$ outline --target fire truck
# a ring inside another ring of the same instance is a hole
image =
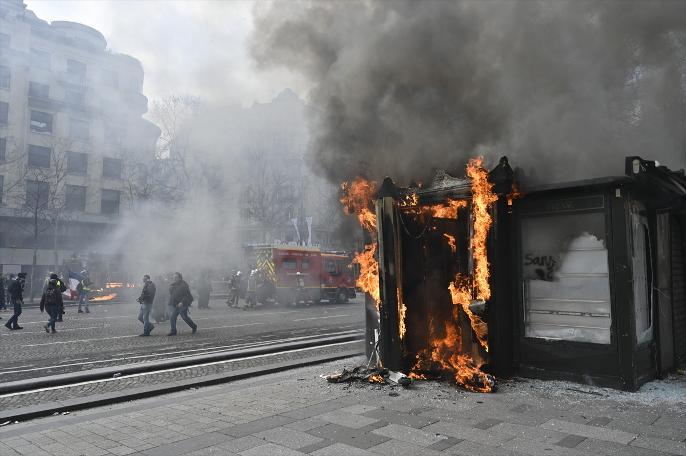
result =
[[[318,247],[281,245],[277,246],[267,245],[246,247],[246,257],[256,272],[252,275],[257,277],[257,302],[264,303],[272,301],[281,304],[297,303],[300,296],[304,301],[317,303],[323,300],[333,303],[345,303],[356,296],[354,272],[350,256],[344,252],[325,252]]]

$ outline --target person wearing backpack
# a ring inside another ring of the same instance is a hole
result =
[[[56,333],[55,323],[58,319],[60,309],[63,305],[63,300],[62,293],[66,290],[66,286],[61,282],[56,274],[51,274],[48,284],[41,298],[40,305],[41,314],[45,310],[48,314],[49,318],[47,323],[43,328],[49,333]]]
[[[198,327],[188,315],[188,309],[194,299],[191,293],[188,285],[182,278],[181,273],[177,272],[174,275],[174,279],[170,287],[170,298],[169,302],[170,312],[170,332],[167,336],[173,336],[177,334],[176,322],[179,315],[191,328],[194,335],[197,331]]]

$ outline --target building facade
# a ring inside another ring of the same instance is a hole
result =
[[[154,159],[155,145],[160,133],[156,126],[142,117],[148,109],[148,100],[142,93],[144,73],[141,63],[132,57],[110,51],[102,34],[93,28],[77,23],[56,21],[49,23],[40,19],[20,0],[0,0],[0,262],[3,274],[27,271],[35,264],[40,277],[48,268],[61,265],[65,258],[85,257],[109,231],[115,228],[119,217],[127,211],[135,196],[133,189],[145,173],[145,166]]]

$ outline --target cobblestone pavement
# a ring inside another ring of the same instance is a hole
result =
[[[686,455],[686,400],[683,393],[686,381],[683,376],[664,382],[653,382],[637,393],[626,393],[563,382],[548,382],[518,379],[501,384],[497,393],[483,395],[464,392],[451,385],[432,382],[417,382],[410,390],[373,385],[329,385],[319,374],[364,362],[362,357],[190,391],[17,424],[0,428],[0,455],[123,455],[130,454],[176,456],[234,455],[251,456],[277,455],[356,456],[400,455],[539,456],[621,455],[640,456]]]
[[[0,326],[0,382],[5,382],[97,368],[182,356],[188,356],[216,351],[251,346],[255,344],[295,337],[308,336],[364,328],[364,310],[361,298],[344,305],[318,305],[307,308],[289,308],[269,307],[246,311],[228,308],[221,299],[210,302],[210,309],[192,309],[192,318],[199,324],[200,332],[193,336],[184,322],[179,319],[179,336],[167,337],[169,322],[159,324],[150,338],[137,337],[143,327],[136,319],[139,307],[133,304],[113,304],[91,305],[91,314],[77,314],[74,307],[68,307],[64,323],[57,325],[58,334],[46,334],[42,327],[47,317],[36,308],[26,308],[19,321],[25,329],[21,331],[9,331]],[[1,324],[9,317],[9,313],[2,313]]]

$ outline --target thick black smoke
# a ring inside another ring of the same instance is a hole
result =
[[[507,154],[513,163],[545,180],[565,180],[623,173],[623,156],[635,154],[658,160],[676,169],[686,163],[686,2],[680,1],[553,1],[489,1],[278,2],[255,10],[256,30],[252,40],[252,54],[261,66],[282,65],[300,73],[314,85],[309,100],[313,107],[311,160],[314,167],[335,182],[360,175],[376,178],[391,175],[405,183],[410,179],[430,176],[436,168],[458,169],[468,157],[481,154],[493,159]]]

